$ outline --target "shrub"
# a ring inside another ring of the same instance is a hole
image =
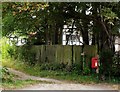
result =
[[[112,69],[113,62],[113,59],[114,53],[109,49],[106,50],[106,49],[100,52],[100,61],[99,74],[99,79],[102,80],[106,80],[108,77],[109,79],[112,78],[113,74],[112,71],[113,67]]]
[[[43,63],[45,64],[41,64],[40,67],[41,70],[64,70],[66,66],[64,63]]]
[[[86,67],[84,67],[83,74],[84,75],[89,75],[90,73],[90,68]]]
[[[3,82],[12,82],[13,80],[13,76],[8,70],[6,67],[2,67],[1,66],[0,71],[2,73],[2,77],[1,75],[0,78],[2,81]]]
[[[111,72],[113,76],[115,76],[119,77],[120,71],[120,66],[119,68],[120,64],[120,51],[118,52],[117,52],[114,54],[112,66]]]
[[[23,46],[17,46],[13,43],[11,46],[8,42],[10,41],[6,38],[2,38],[1,40],[0,38],[0,42],[2,45],[2,52],[1,50],[2,54],[2,59],[7,60],[5,59],[9,59],[14,60],[12,59],[16,60],[26,62],[31,65],[35,65],[36,61],[35,63],[35,53],[30,50],[31,48],[32,47],[27,45]]]
[[[0,41],[1,45],[2,43],[1,49],[2,47],[1,51],[2,55],[2,59],[9,59],[14,58],[16,55],[16,46],[13,44],[9,44],[9,40],[8,39],[4,37],[5,38],[1,38]],[[8,58],[6,58],[6,57],[7,57]]]
[[[2,47],[1,51],[2,49],[1,53],[2,51],[2,59],[6,59],[4,58],[9,57],[9,55],[8,51],[11,47],[7,42],[7,38],[3,38],[1,39],[0,40],[1,45],[2,43],[1,49]]]
[[[113,62],[112,57],[113,59],[113,52],[110,50],[105,50],[101,52],[100,55],[100,73],[104,75],[109,76],[111,75],[112,66]]]
[[[16,54],[14,58],[16,57],[18,60],[25,62],[31,65],[35,65],[36,62],[35,57],[36,54],[30,50],[31,48],[31,46],[24,45],[26,46],[18,47],[16,49]]]
[[[66,63],[60,62],[62,63],[58,63],[52,62],[54,63],[44,63],[40,65],[40,70],[49,70],[58,71],[56,70],[60,71],[64,71],[69,73],[73,73],[73,72],[77,74],[80,74],[81,72],[81,67],[78,67],[81,65],[77,64],[69,65]]]
[[[73,63],[73,65],[71,66],[67,66],[69,67],[68,70],[70,68],[71,69],[71,72],[73,72],[77,74],[81,74],[82,70],[81,69],[81,65],[77,63]],[[70,70],[69,70],[66,71],[70,71]]]

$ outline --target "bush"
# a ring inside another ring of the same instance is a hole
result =
[[[100,61],[100,74],[102,74],[106,76],[107,78],[107,76],[112,77],[119,77],[120,71],[119,72],[120,68],[119,65],[120,67],[120,56],[119,52],[115,53],[113,53],[113,52],[109,50],[106,50],[101,52]]]
[[[81,65],[77,63],[73,63],[73,65],[71,66],[67,66],[70,67],[65,70],[69,71],[73,72],[77,74],[81,74],[82,70],[81,69]],[[71,69],[72,70],[70,70],[70,69]],[[69,70],[68,70],[68,69],[69,69]]]
[[[1,51],[2,55],[2,59],[10,59],[15,57],[16,55],[16,46],[13,44],[9,44],[9,40],[8,39],[4,37],[5,38],[1,38],[0,41],[1,45],[2,43],[1,49],[2,47]]]
[[[2,77],[1,75],[0,78],[2,81],[3,82],[12,82],[13,80],[13,75],[11,74],[10,73],[6,67],[2,67],[1,69],[0,67],[0,72],[2,73]]]
[[[80,74],[81,72],[81,68],[79,64],[68,65],[66,62],[66,64],[62,62],[63,63],[57,63],[53,62],[55,63],[44,63],[40,65],[40,70],[46,70],[59,71],[64,71],[69,73],[73,73],[73,72],[77,74]]]
[[[1,49],[2,47],[1,51],[2,49],[1,53],[2,51],[2,59],[5,59],[7,56],[9,59],[10,55],[9,57],[9,52],[8,52],[10,48],[11,50],[11,46],[7,43],[8,39],[6,38],[2,38],[1,40],[0,38],[0,42],[2,45]]]
[[[89,75],[90,73],[90,69],[88,67],[84,67],[83,74],[84,75]]]
[[[120,64],[120,51],[118,52],[117,52],[114,54],[112,67],[112,71],[111,72],[113,76],[115,76],[119,77],[120,71],[120,66],[119,68]]]
[[[41,64],[40,67],[41,70],[64,70],[66,66],[64,63],[59,63],[61,64],[57,63],[43,63],[45,64]]]
[[[24,45],[26,46],[18,47],[16,49],[16,55],[13,57],[16,58],[20,61],[22,61],[28,63],[30,65],[35,65],[36,63],[35,56],[36,54],[30,50],[31,48],[31,46],[30,46]]]
[[[2,52],[1,50],[2,54],[2,59],[7,60],[7,59],[14,60],[12,59],[25,62],[31,65],[35,65],[36,61],[35,63],[35,53],[30,50],[31,46],[25,46],[27,45],[20,47],[22,46],[17,46],[13,43],[11,46],[8,42],[10,41],[6,38],[2,38],[1,40],[0,38],[0,42],[2,45],[1,49],[2,47]]]

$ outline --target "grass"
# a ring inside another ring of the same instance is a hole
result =
[[[16,81],[12,81],[2,82],[2,89],[13,89],[22,88],[26,86],[36,84],[41,82],[42,81],[30,80],[14,80]]]
[[[93,77],[95,76],[86,76],[78,75],[74,73],[69,73],[62,71],[54,71],[44,70],[40,70],[40,68],[38,66],[32,67],[25,64],[21,62],[17,62],[17,63],[13,60],[14,61],[7,60],[2,63],[3,65],[14,69],[19,70],[28,74],[35,76],[45,77],[48,78],[52,78],[60,80],[63,80],[71,82],[80,83],[88,83],[86,84],[91,83],[97,83],[97,79],[95,78]]]
[[[32,68],[28,68],[23,71],[24,72],[25,72],[31,75],[43,77],[52,78],[60,80],[62,80],[74,83],[90,84],[100,83],[104,83],[117,84],[118,82],[117,78],[116,80],[114,79],[115,80],[110,80],[100,81],[97,76],[93,75],[88,75],[90,76],[86,75],[79,75],[73,72],[71,73],[66,72],[62,71],[53,71],[45,70],[41,70],[38,68],[34,68],[30,69]],[[34,72],[35,71],[37,72]]]
[[[42,81],[38,80],[21,80],[16,78],[18,78],[20,77],[13,74],[9,74],[12,76],[8,79],[10,80],[2,81],[0,84],[0,86],[1,84],[3,89],[9,89],[7,90],[11,89],[15,89],[22,88],[27,86],[36,84],[41,83],[47,83],[48,84],[53,82]],[[30,67],[26,66],[25,64],[21,62],[17,62],[11,59],[12,60],[8,59],[6,60],[2,60],[2,66],[4,66],[18,70],[24,71],[25,72],[26,69],[29,69],[31,72],[32,68],[32,66],[30,70]],[[28,74],[29,72],[26,71]]]
[[[18,62],[17,60],[17,62],[13,60],[13,61],[8,60],[2,63],[4,64],[2,65],[13,68],[17,70],[19,70],[26,73],[31,75],[43,77],[52,78],[60,80],[62,80],[70,82],[79,83],[87,84],[102,83],[117,84],[118,82],[118,80],[116,79],[107,80],[103,81],[100,81],[97,76],[93,75],[87,76],[79,75],[74,72],[70,73],[62,71],[56,71],[44,70],[40,70],[39,66],[32,67],[27,65],[27,64],[22,63],[24,62]]]
[[[52,78],[60,80],[69,81],[67,82],[81,83],[87,83],[85,84],[92,83],[97,83],[97,80],[92,76],[86,76],[78,75],[74,73],[69,73],[61,71],[52,71],[44,70],[40,71],[39,69],[32,69],[34,70],[30,69],[28,71],[28,69],[23,72],[25,72],[31,75],[43,77]],[[34,72],[34,71],[38,71],[39,72]]]

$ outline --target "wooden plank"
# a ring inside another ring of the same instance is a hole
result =
[[[73,49],[74,59],[74,63],[79,64],[82,62],[79,60],[81,60],[81,56],[82,48],[81,46],[74,46]]]
[[[66,64],[67,62],[69,66],[70,65],[72,64],[72,46],[70,46],[66,45],[68,46],[63,46],[63,60],[65,61],[62,61]]]

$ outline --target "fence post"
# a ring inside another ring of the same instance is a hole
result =
[[[74,53],[73,48],[73,44],[72,46],[72,58],[71,65],[73,68],[73,57]]]

